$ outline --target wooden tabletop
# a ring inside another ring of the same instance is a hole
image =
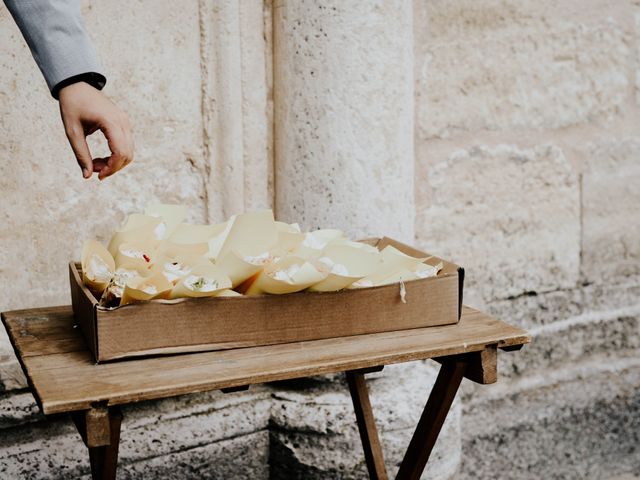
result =
[[[71,306],[4,312],[2,316],[12,343],[37,400],[45,415],[86,409],[96,405],[115,405],[192,393],[357,369],[483,350],[489,344],[500,348],[517,346],[530,342],[528,332],[465,306],[460,322],[452,325],[277,345],[129,360],[96,365],[86,347],[79,329],[75,328]]]

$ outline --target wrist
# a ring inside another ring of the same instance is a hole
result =
[[[98,90],[102,90],[106,82],[106,78],[101,74],[94,72],[87,72],[77,75],[75,75],[64,80],[55,85],[51,91],[54,98],[59,99],[61,91],[66,88],[79,83],[85,83]]]

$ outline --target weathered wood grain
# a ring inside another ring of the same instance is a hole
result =
[[[438,376],[398,471],[396,480],[419,480],[423,472],[458,389],[468,364],[468,356],[455,356],[443,362]]]
[[[530,339],[527,332],[469,308],[465,308],[460,323],[452,325],[248,348],[132,360],[96,365],[86,347],[80,349],[81,335],[73,326],[73,316],[70,306],[4,313],[2,317],[12,342],[22,358],[23,367],[45,414],[89,409],[93,404],[115,405],[184,394],[345,371],[484,350],[489,344],[501,348],[528,343]]]
[[[384,461],[384,457],[375,422],[370,401],[364,373],[361,371],[347,371],[346,376],[353,404],[368,471],[370,480],[387,480],[388,478]]]
[[[489,384],[497,382],[497,345],[490,345],[480,351],[465,354],[468,361],[468,365],[464,373],[464,377],[476,383],[483,384]],[[441,357],[434,360],[442,364],[450,360],[450,357]]]

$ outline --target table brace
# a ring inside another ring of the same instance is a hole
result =
[[[423,412],[408,447],[396,476],[396,480],[418,480],[423,472],[451,406],[463,377],[481,384],[488,384],[497,382],[497,345],[490,345],[482,351],[435,358],[442,365]],[[388,475],[385,467],[382,449],[379,439],[365,381],[364,375],[376,369],[345,371],[353,403],[369,475],[372,480],[388,480]]]
[[[115,480],[116,476],[122,414],[119,406],[109,407],[98,405],[88,410],[69,413],[84,443],[89,448],[89,453],[92,477],[95,480]]]

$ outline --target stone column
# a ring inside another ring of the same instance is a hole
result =
[[[414,210],[413,173],[413,78],[412,3],[404,0],[382,1],[360,0],[341,1],[299,0],[277,0],[274,4],[274,78],[276,215],[284,221],[299,221],[305,228],[336,227],[358,237],[384,234],[409,240],[413,237]]]
[[[263,0],[199,0],[201,47],[203,138],[205,198],[208,221],[216,222],[247,210],[272,207],[273,195],[272,189],[271,112],[267,91],[271,82],[268,66],[271,62],[270,27]]]
[[[413,122],[414,112],[412,2],[401,0],[380,1],[364,0],[277,0],[273,4],[275,153],[275,216],[284,221],[299,221],[304,228],[336,227],[357,238],[385,234],[410,242],[414,241]],[[365,478],[366,471],[347,388],[340,375],[291,384],[290,390],[281,386],[276,394],[271,437],[271,474],[276,478]],[[389,367],[368,381],[390,475],[394,474],[426,400],[435,372],[427,363]],[[456,404],[430,463],[430,478],[448,478],[457,468],[459,461],[459,408]]]

